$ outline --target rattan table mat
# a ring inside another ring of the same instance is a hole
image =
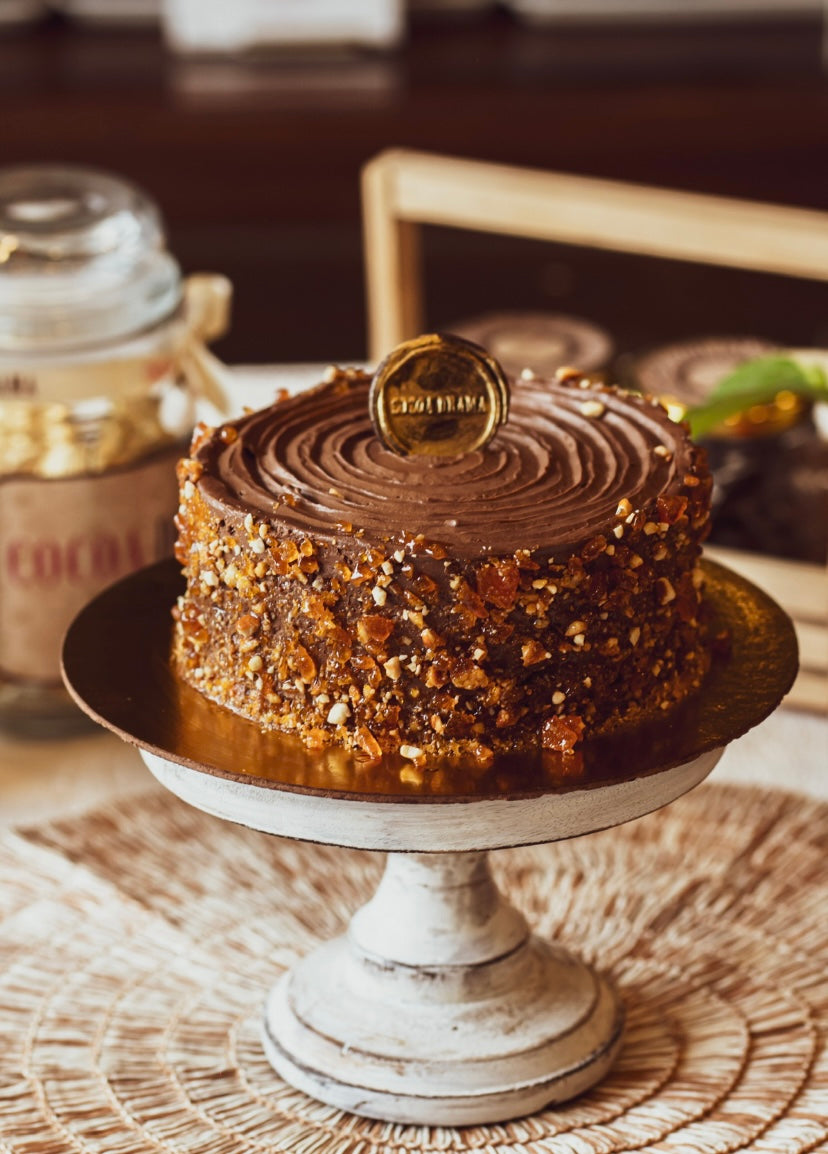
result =
[[[282,841],[222,823],[156,790],[64,822],[0,836],[0,1151],[21,1154],[156,1152],[223,1154],[271,1151],[325,1154],[471,1150],[515,1154],[599,1154],[637,1150],[697,1154],[743,1150],[781,1154],[828,1149],[828,805],[781,792],[707,784],[662,811],[622,827],[561,844],[492,854],[497,879],[539,932],[558,938],[614,975],[628,1006],[629,1030],[612,1075],[589,1093],[566,1105],[512,1123],[463,1129],[411,1127],[356,1118],[311,1100],[283,1083],[266,1063],[257,1035],[265,991],[298,956],[343,928],[351,912],[371,895],[383,865],[379,855]]]

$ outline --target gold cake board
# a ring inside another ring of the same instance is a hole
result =
[[[628,1029],[621,1055],[603,1083],[568,1104],[514,1122],[462,1129],[415,1127],[357,1118],[309,1099],[280,1080],[266,1059],[258,1036],[262,1004],[275,974],[344,927],[353,909],[372,894],[383,866],[379,855],[276,839],[209,817],[156,789],[80,817],[0,837],[0,1150],[9,1154],[290,1151],[296,1154],[369,1154],[469,1150],[539,1154],[608,1154],[623,1150],[718,1154],[733,1151],[791,1154],[828,1149],[828,871],[824,845],[828,805],[778,791],[706,784],[663,810],[615,829],[549,846],[503,851],[492,857],[498,882],[537,930],[605,967],[627,1004]]]

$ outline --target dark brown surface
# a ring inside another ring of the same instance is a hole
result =
[[[406,44],[397,53],[239,61],[185,60],[166,52],[156,32],[96,31],[55,20],[29,32],[0,37],[0,164],[56,160],[108,167],[138,181],[156,195],[169,222],[172,245],[187,270],[212,268],[230,275],[238,288],[234,329],[219,350],[228,361],[350,360],[364,356],[365,338],[358,181],[359,167],[383,148],[395,146],[828,209],[828,81],[821,65],[820,19],[655,25],[567,26],[537,31],[495,11],[459,20],[413,18]],[[827,343],[823,285],[431,228],[426,239],[428,327],[448,328],[454,320],[495,308],[545,308],[590,317],[609,329],[621,352],[687,336],[743,332],[798,345]]]
[[[369,764],[338,748],[311,753],[296,739],[273,732],[263,733],[253,724],[214,705],[174,677],[169,660],[172,621],[169,609],[184,586],[175,562],[161,562],[116,584],[88,605],[71,625],[64,646],[63,673],[74,699],[92,717],[127,741],[171,760],[223,777],[252,781],[270,788],[379,799],[402,800],[533,796],[638,777],[681,764],[737,738],[765,718],[776,707],[793,682],[797,665],[796,638],[789,618],[764,593],[725,568],[706,561],[707,595],[719,621],[730,629],[733,650],[728,658],[719,660],[697,696],[663,720],[619,736],[586,742],[578,755],[498,756],[489,768],[437,766],[423,774],[423,785],[401,779],[400,770],[411,764],[396,756]]]

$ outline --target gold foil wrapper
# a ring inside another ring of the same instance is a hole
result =
[[[437,457],[457,457],[479,449],[489,442],[508,415],[508,380],[497,361],[481,347],[460,337],[440,334],[428,334],[400,344],[381,363],[373,378],[369,399],[372,420],[378,434],[389,449],[398,454]]]

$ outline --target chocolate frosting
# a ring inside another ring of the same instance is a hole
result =
[[[385,448],[371,424],[368,403],[369,377],[361,375],[295,395],[233,423],[237,436],[215,433],[195,453],[205,470],[198,486],[205,497],[228,521],[246,515],[336,543],[363,528],[365,545],[421,534],[463,558],[512,554],[520,548],[562,554],[608,528],[623,497],[639,510],[661,495],[677,492],[694,459],[686,434],[656,403],[611,389],[537,380],[512,382],[509,419],[485,448],[451,460],[399,456]],[[604,407],[599,416],[586,415],[582,408],[595,401]]]

